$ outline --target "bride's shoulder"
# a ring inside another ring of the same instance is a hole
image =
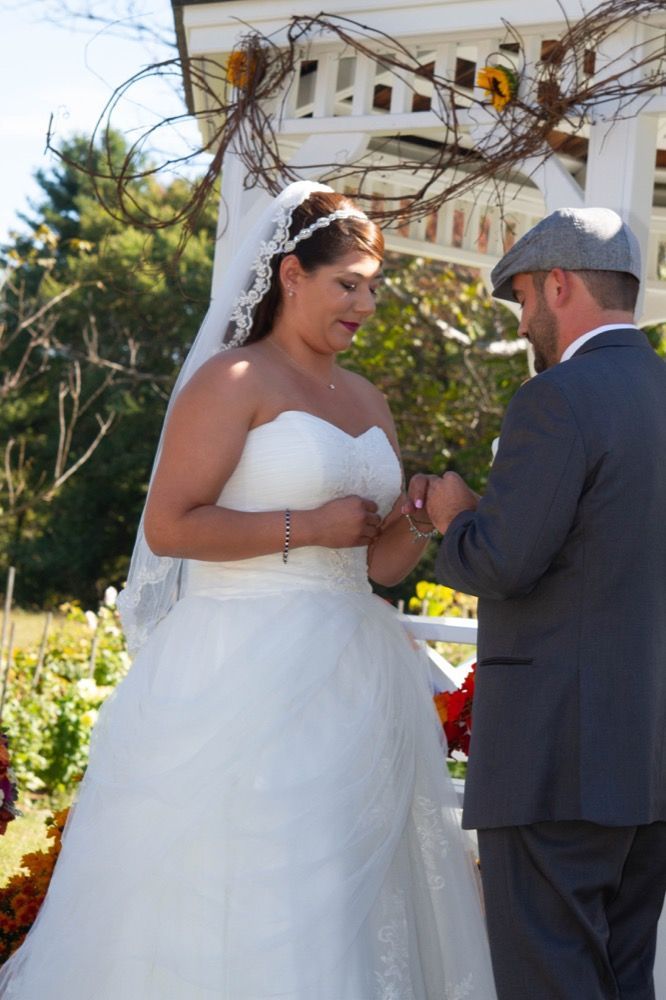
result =
[[[355,372],[345,369],[345,378],[348,388],[354,395],[360,405],[371,410],[378,417],[390,417],[390,410],[384,393],[365,377]]]
[[[250,392],[254,389],[259,391],[265,375],[263,358],[258,352],[254,352],[251,347],[238,347],[219,352],[206,361],[192,378],[195,387],[204,390],[208,388],[216,392],[220,390]]]
[[[232,425],[242,427],[251,425],[265,390],[266,378],[258,369],[262,366],[245,347],[220,352],[209,359],[201,366],[180,391],[174,405],[174,415],[188,426],[191,422],[205,420],[214,424],[220,421],[227,427]]]

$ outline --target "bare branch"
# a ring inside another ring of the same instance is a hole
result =
[[[52,499],[64,483],[87,462],[99,445],[110,429],[115,419],[115,414],[111,413],[106,418],[102,418],[99,414],[96,414],[99,429],[96,435],[82,455],[58,476],[47,490],[43,494],[41,498],[48,501]]]
[[[0,334],[0,357],[4,362],[0,390],[0,400],[5,406],[24,397],[29,386],[47,373],[52,364],[57,363],[63,374],[59,383],[57,401],[57,442],[54,447],[53,464],[49,474],[41,458],[38,468],[28,456],[29,429],[20,433],[13,427],[0,447],[3,455],[0,477],[0,510],[4,516],[15,516],[53,498],[62,485],[87,462],[112,426],[115,415],[102,416],[96,412],[97,432],[87,441],[74,441],[79,437],[82,417],[98,404],[118,373],[106,370],[103,377],[92,379],[92,386],[84,392],[83,369],[92,370],[102,366],[84,352],[70,352],[56,334],[63,304],[85,285],[81,282],[70,285],[44,301],[39,294],[28,294],[21,276],[10,271],[0,291],[0,314],[3,318]],[[76,444],[79,455],[71,459]],[[131,358],[136,356],[136,347],[132,347]]]
[[[415,147],[409,136],[376,138],[372,150],[351,163],[314,163],[326,181],[353,186],[373,217],[388,224],[430,216],[447,202],[469,192],[483,182],[493,184],[500,195],[508,177],[516,175],[526,160],[543,162],[554,155],[562,130],[570,138],[580,137],[590,120],[604,114],[614,121],[636,113],[639,103],[666,87],[666,63],[663,44],[637,45],[596,72],[583,71],[586,56],[630,21],[663,13],[663,0],[605,0],[574,23],[568,22],[547,56],[533,65],[527,65],[523,40],[514,26],[503,25],[516,54],[501,53],[505,62],[514,62],[521,87],[500,113],[492,112],[487,101],[451,78],[436,73],[432,63],[424,63],[395,38],[352,19],[329,14],[290,17],[286,24],[286,41],[280,45],[250,27],[226,66],[209,59],[162,61],[140,71],[115,92],[100,117],[91,141],[88,163],[67,163],[90,174],[98,185],[98,195],[109,214],[150,230],[179,224],[186,241],[218,175],[225,152],[232,148],[245,164],[248,188],[258,185],[274,194],[297,175],[282,154],[276,135],[285,96],[307,62],[309,40],[323,34],[344,44],[349,54],[369,58],[385,74],[408,85],[417,100],[424,80],[431,90],[430,109],[441,121],[441,141]],[[107,142],[115,109],[131,88],[151,76],[166,78],[185,75],[191,86],[202,94],[198,116],[205,121],[208,140],[197,149],[158,165],[141,166],[140,156],[161,128],[176,126],[185,116],[175,115],[147,128],[133,143],[122,163],[114,165]],[[208,169],[187,200],[169,216],[154,212],[142,200],[135,182],[192,161],[202,153],[213,155]],[[376,199],[369,182],[378,172],[385,178],[397,171],[410,173],[419,180],[412,192]],[[107,149],[105,166],[93,169],[92,152],[100,143]],[[101,182],[111,180],[116,188],[111,202]],[[391,153],[379,164],[377,153]],[[61,155],[49,138],[49,148]]]
[[[20,334],[22,331],[35,326],[49,313],[54,310],[65,300],[84,286],[83,282],[76,282],[50,298],[28,316],[20,321],[16,327],[16,335]],[[92,285],[92,281],[85,284]]]
[[[24,10],[31,7],[36,9],[39,19],[67,31],[78,31],[83,34],[92,35],[104,34],[131,41],[165,47],[176,48],[176,41],[171,23],[158,24],[152,12],[143,10],[141,5],[131,0],[113,4],[104,3],[103,13],[99,13],[100,5],[89,0],[79,2],[75,4],[62,0],[33,0],[27,4],[15,4],[18,9]]]

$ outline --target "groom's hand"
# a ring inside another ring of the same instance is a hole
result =
[[[441,478],[433,477],[428,477],[426,504],[426,511],[429,518],[438,530],[444,535],[452,520],[460,513],[467,510],[476,510],[480,496],[473,491],[457,473],[448,470]]]

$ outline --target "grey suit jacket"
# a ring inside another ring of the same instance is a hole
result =
[[[476,512],[463,512],[453,521],[442,542],[435,567],[439,582],[479,597],[478,667],[463,825],[474,828],[524,824],[546,820],[582,819],[608,825],[633,825],[666,819],[666,368],[641,332],[629,328],[603,332],[583,345],[573,358],[534,377],[519,390],[508,407],[487,490]]]

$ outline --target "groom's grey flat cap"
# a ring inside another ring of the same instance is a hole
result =
[[[604,208],[563,208],[550,214],[525,234],[501,259],[491,273],[494,297],[515,302],[511,280],[516,274],[550,270],[557,268],[571,271],[580,270],[604,270],[630,273],[640,281],[641,277],[641,257],[639,243],[633,232],[614,211]]]

